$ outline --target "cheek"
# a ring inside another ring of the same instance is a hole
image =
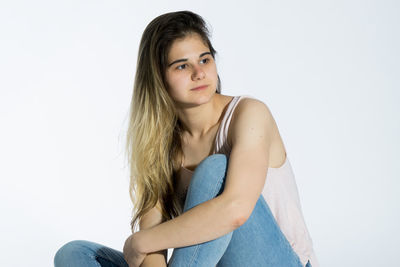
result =
[[[211,76],[214,80],[218,79],[218,75],[217,70],[215,66],[211,66],[209,69],[208,74],[210,78]]]
[[[173,74],[175,75],[167,75],[166,78],[167,88],[168,92],[172,95],[178,95],[181,90],[181,88],[185,88],[185,84],[186,84],[185,78],[181,75]]]
[[[170,87],[173,91],[173,89],[178,89],[183,86],[184,81],[182,77],[179,75],[172,75],[170,78],[168,83]]]
[[[217,68],[215,64],[209,64],[207,68],[207,70],[209,74],[210,75],[215,76],[213,75],[217,76]]]
[[[170,73],[167,72],[165,76],[166,82],[168,88],[174,87],[176,77]]]

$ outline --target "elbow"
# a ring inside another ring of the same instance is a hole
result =
[[[246,215],[239,215],[241,216],[236,216],[234,220],[233,221],[233,227],[236,229],[243,225],[248,219],[250,217]]]
[[[222,205],[225,207],[229,207],[227,210],[228,213],[230,218],[231,224],[234,230],[238,228],[244,224],[247,221],[251,214],[252,210],[249,206],[248,203],[244,203],[243,201],[239,201],[236,197],[234,198],[225,196]]]
[[[233,225],[234,229],[238,228],[244,224],[248,219],[249,218],[251,213],[246,210],[248,209],[245,209],[236,205],[232,205],[232,210],[231,214],[233,214]]]

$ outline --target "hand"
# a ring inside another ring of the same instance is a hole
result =
[[[140,252],[138,248],[138,243],[136,239],[135,241],[135,234],[132,234],[126,239],[123,250],[124,260],[128,263],[129,267],[138,267],[141,265],[145,258],[147,254],[145,253]]]

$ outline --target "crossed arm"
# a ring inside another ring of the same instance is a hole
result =
[[[162,261],[164,265],[159,266],[166,266],[166,253],[168,248],[175,248],[197,244],[213,240],[226,234],[241,226],[249,217],[263,189],[267,172],[269,159],[269,151],[273,121],[272,115],[267,107],[263,102],[253,99],[243,99],[235,109],[235,119],[232,119],[230,130],[231,134],[230,141],[232,145],[224,190],[220,195],[197,206],[187,211],[174,219],[160,223],[161,214],[157,215],[158,210],[153,208],[147,219],[143,216],[143,225],[149,225],[134,234],[139,245],[138,249],[142,252],[147,254],[142,266],[155,266]],[[157,223],[155,218],[159,219]]]
[[[159,211],[154,208],[145,215],[140,222],[141,226],[139,231],[134,234],[138,244],[140,244],[138,248],[143,253],[148,253],[141,267],[160,266],[166,266],[167,258],[167,249],[197,244],[211,240],[228,233],[240,226],[235,220],[228,218],[234,218],[232,209],[228,208],[227,203],[221,198],[216,197],[214,201],[210,200],[203,203],[191,209],[179,216],[171,220],[165,222],[159,223],[161,215]],[[153,227],[141,227],[153,225]],[[219,227],[215,227],[216,223]],[[214,224],[214,227],[209,226]]]
[[[143,216],[139,222],[140,231],[146,230],[151,228],[163,222],[163,218],[161,212],[159,211],[160,207],[160,202],[157,202],[156,208],[154,207]],[[144,260],[141,265],[141,267],[151,267],[156,266],[163,267],[167,267],[167,255],[168,249],[152,252],[147,254]]]

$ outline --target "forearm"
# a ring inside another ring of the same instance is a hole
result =
[[[159,207],[156,206],[144,214],[139,221],[139,230],[149,229],[163,222],[163,217],[160,211]],[[141,267],[167,267],[167,258],[168,250],[166,249],[164,250],[157,251],[146,254],[144,259],[140,266]],[[160,205],[159,201],[156,205]]]
[[[167,250],[163,251],[148,254],[145,258],[140,267],[167,267]]]
[[[185,212],[179,216],[151,228],[140,231],[135,234],[139,241],[140,245],[140,250],[145,253],[149,253],[165,249],[187,246],[201,243],[216,239],[238,228],[237,221],[238,217],[229,201],[220,195],[197,206]]]

